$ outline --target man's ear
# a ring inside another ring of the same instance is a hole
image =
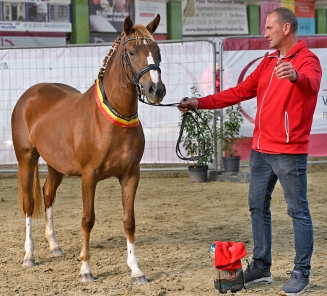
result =
[[[290,32],[291,28],[291,27],[289,23],[285,23],[283,26],[283,30],[285,35],[286,35]]]

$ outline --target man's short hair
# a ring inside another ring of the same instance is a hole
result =
[[[289,9],[284,7],[280,7],[271,11],[268,15],[271,15],[272,13],[276,13],[281,24],[282,25],[286,24],[284,23],[289,23],[290,25],[291,32],[296,33],[298,29],[298,22],[297,18],[293,12]]]

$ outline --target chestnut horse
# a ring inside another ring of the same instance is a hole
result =
[[[23,260],[23,266],[34,266],[34,247],[32,235],[32,214],[35,218],[38,213],[42,213],[41,191],[38,173],[38,160],[40,156],[44,159],[48,166],[47,178],[43,187],[46,226],[45,235],[49,243],[51,256],[55,257],[64,255],[56,239],[53,221],[53,204],[57,189],[63,179],[63,175],[81,176],[82,186],[83,214],[81,224],[83,232],[83,245],[80,253],[81,267],[78,279],[83,282],[90,282],[94,280],[90,266],[90,252],[89,248],[90,234],[95,222],[94,202],[96,186],[99,181],[112,177],[118,178],[121,186],[123,210],[123,221],[127,242],[127,263],[131,270],[132,283],[137,284],[147,283],[147,279],[139,267],[135,251],[134,236],[135,229],[134,200],[140,177],[139,165],[143,154],[145,141],[142,127],[138,117],[138,100],[144,94],[150,104],[159,104],[167,92],[161,79],[160,60],[160,50],[152,36],[161,21],[159,14],[146,27],[139,24],[134,25],[129,16],[125,19],[122,36],[118,37],[105,58],[97,80],[83,95],[77,90],[67,85],[58,83],[39,83],[27,89],[19,99],[12,113],[12,137],[19,168],[18,178],[19,182],[19,200],[26,218],[25,256]]]

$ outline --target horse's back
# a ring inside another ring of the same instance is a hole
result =
[[[13,111],[13,117],[16,113],[27,112],[31,109],[35,110],[36,106],[47,106],[55,104],[64,99],[70,99],[77,98],[77,95],[81,93],[76,89],[68,85],[59,83],[41,83],[34,85],[25,91],[18,100],[15,107]],[[17,120],[20,118],[16,118]]]

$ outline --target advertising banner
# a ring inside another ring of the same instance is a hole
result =
[[[72,30],[70,15],[70,8],[71,0],[52,0],[40,1],[26,0],[18,1],[8,0],[6,1],[1,1],[0,6],[2,9],[0,16],[0,31],[5,32],[9,31],[16,32],[71,32]]]
[[[132,5],[125,0],[89,0],[90,28],[91,32],[122,32],[123,28],[123,23],[126,17],[130,15],[132,16]]]
[[[290,9],[294,12],[298,19],[298,34],[301,35],[315,34],[315,4],[314,0],[296,0],[288,1],[282,0],[282,1],[279,0],[275,1],[264,1],[260,6],[260,34],[265,34],[265,24],[268,13],[269,13],[276,8],[281,7],[286,7]]]
[[[299,24],[298,33],[299,34],[315,34],[315,5],[314,0],[295,0],[295,15],[297,16]]]
[[[161,18],[160,23],[156,31],[156,33],[165,34],[167,34],[167,23],[166,18],[167,20],[166,11],[166,0],[140,0],[135,2],[135,23],[139,23],[145,25],[146,25],[153,20],[156,15],[159,14]]]
[[[0,32],[0,48],[11,47],[31,47],[54,46],[66,46],[66,33],[52,33],[46,32],[48,33],[22,32]]]
[[[276,8],[280,7],[280,1],[263,1],[261,5],[260,6],[260,34],[264,35],[265,33],[265,26],[266,20],[268,13],[269,13]]]
[[[134,23],[138,23],[146,25],[154,19],[157,14],[160,14],[161,20],[156,33],[167,34],[166,9],[166,0],[153,0],[149,1],[145,0],[137,0],[139,1],[131,0],[89,0],[89,8],[91,32],[117,32],[119,33],[123,31],[123,24],[126,17],[129,15]]]
[[[14,31],[18,32],[21,31],[42,32],[71,32],[72,30],[71,23],[57,23],[43,22],[45,23],[39,22],[18,22],[14,21],[16,22],[0,22],[0,30],[3,31]]]
[[[248,29],[246,5],[243,0],[229,0],[225,1],[213,0],[182,0],[183,22],[183,36],[196,35],[229,35],[238,34],[236,35],[248,34]]]

